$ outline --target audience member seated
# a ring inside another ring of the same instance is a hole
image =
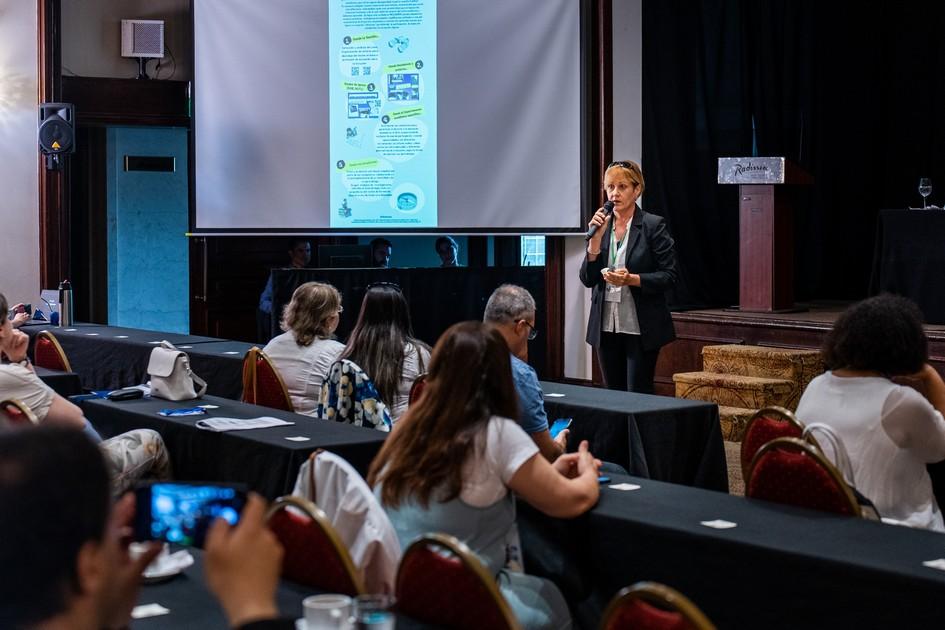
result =
[[[372,381],[382,400],[389,409],[392,421],[396,422],[407,408],[410,388],[417,376],[425,371],[430,359],[429,347],[422,342],[414,338],[407,303],[399,287],[389,283],[378,283],[370,286],[363,299],[357,322],[340,357],[351,361],[361,368]]]
[[[0,399],[18,399],[28,406],[41,423],[83,431],[95,442],[99,444],[110,465],[114,490],[116,494],[130,487],[143,476],[169,478],[170,467],[168,454],[160,435],[154,431],[142,429],[130,431],[104,441],[84,417],[80,408],[56,393],[36,376],[26,355],[29,338],[23,332],[13,329],[10,320],[4,318],[0,327],[0,352],[10,363],[0,363]],[[6,310],[6,299],[0,293],[0,309]]]
[[[370,243],[372,254],[372,266],[382,268],[391,268],[392,244],[387,238],[375,238]]]
[[[284,311],[281,326],[284,333],[273,338],[263,350],[280,374],[287,388],[296,413],[314,416],[323,381],[330,367],[345,347],[332,337],[338,325],[342,310],[340,293],[332,285],[316,282],[308,282],[298,287]]]
[[[106,462],[91,442],[75,430],[47,426],[29,430],[0,432],[0,503],[5,511],[0,525],[0,628],[63,628],[86,629],[128,627],[144,568],[160,553],[160,545],[151,543],[137,559],[129,557],[127,531],[133,521],[134,497],[129,493],[112,505]],[[219,599],[230,623],[245,630],[269,628],[287,630],[295,627],[293,620],[278,620],[274,596],[281,564],[281,547],[264,524],[265,502],[252,494],[237,527],[232,529],[221,519],[214,523],[207,537],[205,563],[208,584]]]
[[[854,305],[843,313],[825,339],[823,350],[824,361],[829,371],[813,379],[803,394],[797,409],[797,417],[806,424],[822,423],[831,427],[842,441],[849,455],[857,489],[874,503],[881,516],[912,526],[944,531],[943,518],[934,496],[926,464],[945,459],[945,382],[928,362],[928,344],[922,325],[922,316],[917,306],[905,298],[881,294]]]
[[[30,320],[31,316],[30,314],[26,312],[25,306],[23,303],[19,303],[10,308],[11,314],[11,324],[13,328],[18,328]]]
[[[494,325],[504,338],[511,352],[512,375],[520,407],[518,421],[522,428],[533,440],[541,452],[550,462],[566,451],[569,430],[564,428],[554,440],[550,437],[548,421],[543,402],[544,398],[535,370],[527,364],[528,350],[528,341],[535,338],[536,304],[532,295],[522,287],[506,284],[496,289],[490,297],[485,308],[484,321]]]
[[[260,339],[269,339],[271,333],[273,292],[272,275],[270,274],[259,300],[257,322],[259,329],[257,333]],[[310,264],[312,252],[311,243],[305,239],[292,239],[290,243],[290,247],[288,251],[289,261],[289,266],[293,268],[305,268]]]
[[[496,578],[500,589],[524,628],[570,628],[570,615],[560,591],[549,581],[505,569],[508,557],[507,542],[517,538],[513,492],[541,511],[553,517],[571,518],[588,511],[598,500],[598,463],[583,441],[577,453],[562,455],[552,464],[540,455],[537,447],[514,419],[518,412],[506,341],[493,326],[477,322],[463,322],[450,327],[439,340],[433,352],[425,393],[403,416],[370,467],[369,481],[391,519],[403,548],[419,535],[429,532],[443,532],[458,537],[476,552]]]
[[[458,245],[452,237],[444,235],[436,239],[435,244],[436,251],[441,261],[441,267],[457,267]]]

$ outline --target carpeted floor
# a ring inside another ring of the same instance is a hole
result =
[[[740,496],[744,496],[744,482],[742,475],[740,460],[740,442],[724,441],[725,452],[728,471],[729,489],[729,494]]]

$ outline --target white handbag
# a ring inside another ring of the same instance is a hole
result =
[[[166,340],[152,350],[148,366],[148,371],[150,378],[151,396],[176,401],[192,399],[201,397],[206,391],[207,383],[191,371],[188,355]],[[195,391],[195,385],[200,388]]]

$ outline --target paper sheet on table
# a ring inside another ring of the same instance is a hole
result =
[[[137,606],[133,609],[131,615],[133,619],[139,619],[169,614],[171,610],[156,603],[151,603]]]
[[[556,398],[565,397],[565,394],[554,392],[549,392],[544,394],[545,397],[550,398]]]
[[[945,558],[934,559],[936,560],[924,561],[922,564],[927,567],[936,569],[941,570],[945,570]]]
[[[716,520],[705,521],[701,521],[700,524],[707,527],[718,529],[728,529],[736,527],[737,523],[721,519],[714,519]]]
[[[641,486],[637,484],[627,483],[620,483],[616,484],[612,484],[608,486],[611,489],[625,491],[631,491],[640,489]]]
[[[241,419],[220,417],[200,420],[195,423],[197,428],[219,432],[265,428],[292,425],[295,423],[272,417],[262,417],[246,419]]]

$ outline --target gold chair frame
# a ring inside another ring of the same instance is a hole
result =
[[[18,399],[8,399],[6,400],[0,401],[0,408],[5,414],[8,407],[15,407],[32,425],[38,425],[39,421],[37,417],[31,409],[24,403]]]
[[[715,626],[701,610],[688,598],[678,591],[666,585],[654,582],[643,581],[624,588],[610,601],[601,619],[600,630],[606,630],[611,620],[628,601],[638,600],[657,605],[662,608],[678,612],[697,630],[716,630]]]
[[[312,520],[312,526],[319,528],[326,536],[340,559],[347,574],[355,588],[357,594],[367,594],[363,580],[351,557],[350,553],[324,511],[311,501],[298,496],[286,495],[276,499],[268,510],[266,517],[267,523],[279,510],[289,507],[299,510]]]
[[[431,546],[445,548],[479,579],[497,606],[509,630],[522,630],[510,606],[499,590],[495,578],[486,568],[482,562],[467,545],[455,537],[447,534],[439,533],[427,533],[412,541],[402,555],[401,561],[396,578],[396,593],[400,591],[401,576],[405,561],[411,553],[416,553],[418,549],[422,549]]]
[[[282,376],[275,367],[271,360],[262,350],[255,346],[249,349],[244,357],[243,364],[243,402],[251,402],[251,404],[257,404],[258,397],[257,388],[257,361],[260,357],[266,363],[278,380],[288,411],[295,412],[295,409]],[[250,391],[252,395],[252,400],[247,400],[246,392]]]
[[[742,439],[739,451],[739,455],[743,478],[747,482],[748,470],[750,463],[746,465],[745,448],[745,436],[747,436],[752,425],[758,418],[765,417],[773,417],[778,418],[796,427],[802,434],[804,429],[804,425],[796,416],[792,411],[783,407],[771,405],[760,409],[753,414],[746,423],[742,435]]]
[[[39,339],[41,338],[49,340],[63,365],[66,372],[73,372],[71,365],[60,343],[53,333],[47,330],[43,330],[36,334],[38,344]],[[34,351],[34,357],[35,355],[35,349]]]
[[[771,441],[762,446],[754,456],[749,467],[748,473],[745,478],[746,496],[754,470],[763,455],[769,451],[779,449],[795,453],[801,453],[810,457],[825,470],[840,489],[851,510],[854,517],[862,518],[862,511],[851,489],[835,466],[825,457],[818,446],[798,438],[790,438],[782,437]]]

